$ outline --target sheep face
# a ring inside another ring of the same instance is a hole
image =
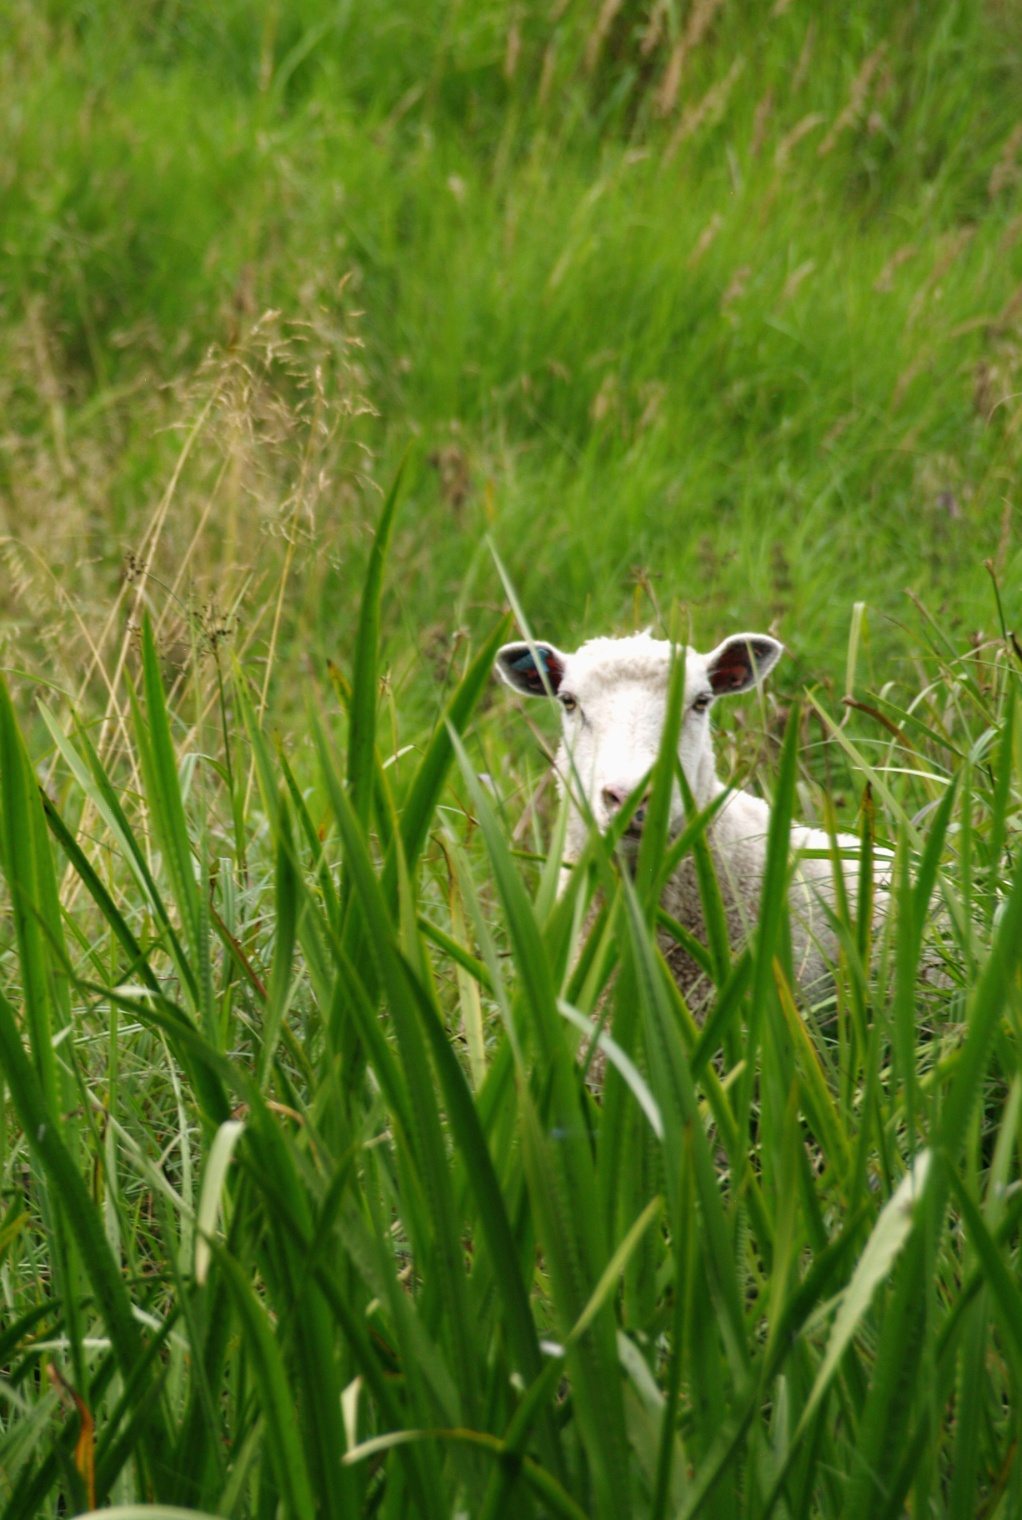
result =
[[[576,795],[581,789],[598,826],[604,830],[631,794],[646,781],[658,755],[665,720],[673,646],[643,633],[628,638],[594,638],[569,655],[546,643],[505,645],[497,656],[497,669],[506,683],[524,694],[558,700],[562,710],[562,741],[555,761],[559,787],[572,797],[566,852],[570,860],[583,844],[588,826]],[[678,646],[677,654],[685,660],[684,710],[677,752],[697,805],[705,806],[718,789],[710,728],[710,708],[719,697],[744,691],[761,681],[780,656],[783,647],[767,635],[742,633],[731,637],[707,654]],[[634,850],[640,835],[646,809],[640,801],[625,838]],[[672,805],[671,833],[676,833],[684,820],[680,789],[676,785]]]

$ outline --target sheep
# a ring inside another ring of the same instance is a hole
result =
[[[546,643],[511,643],[498,650],[496,668],[503,681],[522,694],[556,699],[562,708],[562,740],[554,763],[558,788],[569,796],[565,861],[577,860],[590,828],[575,791],[581,785],[595,823],[604,831],[657,759],[666,711],[673,645],[641,632],[625,638],[592,638],[571,654]],[[717,699],[748,691],[761,682],[781,657],[783,645],[764,633],[738,633],[704,655],[690,648],[677,649],[685,661],[684,706],[678,746],[679,759],[697,808],[704,809],[726,789],[716,772],[710,716]],[[735,788],[721,805],[707,832],[734,945],[747,934],[756,917],[764,871],[770,810],[766,801]],[[797,860],[789,894],[795,967],[804,991],[822,977],[835,948],[823,902],[833,906],[834,887],[830,837],[824,831],[795,824],[790,837]],[[664,890],[662,907],[705,944],[706,938],[700,895],[692,857],[687,855]],[[698,964],[675,940],[662,936],[661,942],[673,974],[694,1011],[699,1011],[711,991]],[[854,912],[858,882],[858,838],[838,835],[849,902]],[[646,809],[639,805],[621,842],[626,854],[636,855]],[[685,822],[682,796],[675,782],[669,833],[675,837]],[[875,896],[879,908],[885,895],[881,888]],[[806,858],[805,851],[822,852],[815,858]]]

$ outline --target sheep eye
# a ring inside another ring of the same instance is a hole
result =
[[[710,695],[705,693],[698,696],[692,703],[692,710],[700,713],[706,711],[710,704],[711,700]]]
[[[578,708],[577,700],[569,694],[560,694],[559,700],[565,712],[570,713],[574,712]]]

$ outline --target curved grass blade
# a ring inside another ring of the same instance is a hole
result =
[[[662,1143],[664,1136],[664,1126],[658,1105],[648,1085],[637,1067],[611,1037],[602,1030],[595,1041],[606,1057],[616,1068],[635,1097],[647,1119],[654,1134]],[[591,1037],[594,1031],[593,1022],[563,998],[558,1000],[558,1009],[562,1016],[580,1032]]]
[[[121,979],[125,981],[138,974],[151,990],[159,992],[159,983],[151,968],[148,959],[112,898],[51,800],[43,795],[43,808],[51,832],[113,931],[129,959]]]
[[[761,1064],[757,1058],[761,1046],[763,1021],[775,1011],[774,957],[789,920],[788,885],[800,715],[799,705],[794,703],[788,717],[769,822],[765,865],[760,894],[759,914],[754,941],[754,955],[747,1035],[743,1055],[747,1065],[741,1076],[736,1113],[742,1134],[747,1131],[751,1112],[753,1085],[759,1073],[762,1114],[778,1119],[764,1139],[773,1166],[777,1144],[772,1144],[785,1108],[791,1077],[786,1027],[778,1010],[773,1020],[774,1036]],[[784,968],[790,982],[790,955],[785,958]]]
[[[678,763],[678,739],[681,725],[686,666],[685,652],[672,639],[670,669],[663,730],[650,784],[650,798],[639,851],[635,877],[636,888],[648,914],[655,914],[661,887],[661,868],[668,839],[675,774]]]
[[[291,828],[290,811],[281,797],[277,810],[274,898],[276,917],[273,954],[263,1021],[262,1040],[256,1063],[256,1079],[259,1086],[264,1087],[275,1055],[281,1026],[286,1013],[291,989],[292,966],[297,930],[297,905],[299,898],[299,884]]]
[[[969,1118],[978,1099],[997,1025],[1022,956],[1022,864],[1021,860],[1016,868],[1014,882],[996,930],[996,934],[969,1008],[967,1032],[939,1120],[939,1136],[950,1157],[955,1158],[964,1139]]]
[[[978,1259],[990,1293],[999,1308],[1015,1369],[1016,1379],[1022,1372],[1022,1297],[1015,1276],[1005,1262],[967,1186],[954,1166],[949,1163],[948,1172],[951,1188],[961,1209],[966,1231]]]
[[[196,1218],[194,1277],[199,1286],[205,1284],[212,1258],[210,1239],[213,1235],[221,1209],[223,1187],[235,1148],[246,1127],[242,1121],[230,1120],[224,1122],[218,1130],[207,1157]]]
[[[190,958],[185,953],[142,849],[125,815],[113,783],[91,742],[86,727],[76,720],[74,729],[85,756],[84,762],[45,705],[40,704],[40,712],[56,745],[74,777],[110,831],[135,877],[159,925],[161,937],[165,942],[179,976],[188,991],[194,1006],[198,1006],[199,992]]]
[[[461,733],[474,712],[480,697],[490,680],[497,651],[506,638],[510,620],[506,616],[495,627],[479,651],[450,700],[436,727],[404,801],[401,812],[401,835],[404,854],[410,871],[415,869],[454,751],[450,739],[451,731]]]
[[[279,1346],[271,1330],[264,1307],[259,1303],[243,1270],[230,1252],[214,1241],[213,1249],[224,1276],[238,1316],[246,1331],[245,1345],[259,1391],[265,1422],[267,1443],[278,1487],[288,1513],[298,1520],[315,1520],[316,1506],[305,1457],[298,1434],[298,1424]]]
[[[66,982],[53,965],[53,951],[57,950],[62,961],[67,960],[53,866],[38,786],[13,709],[6,683],[0,676],[0,855],[9,887],[32,1055],[45,1103],[54,1112],[73,1107],[73,1095],[66,1082],[60,1084],[52,1037],[71,1021]]]
[[[365,580],[355,649],[349,719],[347,780],[351,791],[353,810],[363,829],[368,826],[373,790],[376,714],[378,691],[378,654],[383,576],[387,552],[407,457],[407,452],[399,465],[384,504],[374,539]]]
[[[147,803],[181,918],[192,976],[192,985],[207,1037],[214,1046],[220,1045],[220,1029],[214,1005],[209,944],[209,921],[195,872],[194,857],[188,832],[165,694],[149,616],[143,622],[142,649],[144,716],[133,688],[129,685],[137,748],[145,785]]]

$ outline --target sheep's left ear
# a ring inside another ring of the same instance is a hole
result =
[[[542,696],[549,692],[556,695],[563,680],[565,656],[553,646],[545,643],[533,643],[518,642],[503,646],[497,653],[496,668],[503,680],[513,688],[527,695]],[[541,662],[546,678],[545,682],[537,663],[537,659]]]
[[[742,633],[728,638],[707,656],[707,672],[712,690],[717,695],[735,694],[746,691],[763,680],[779,659],[784,647],[776,640],[767,635],[751,633]]]

